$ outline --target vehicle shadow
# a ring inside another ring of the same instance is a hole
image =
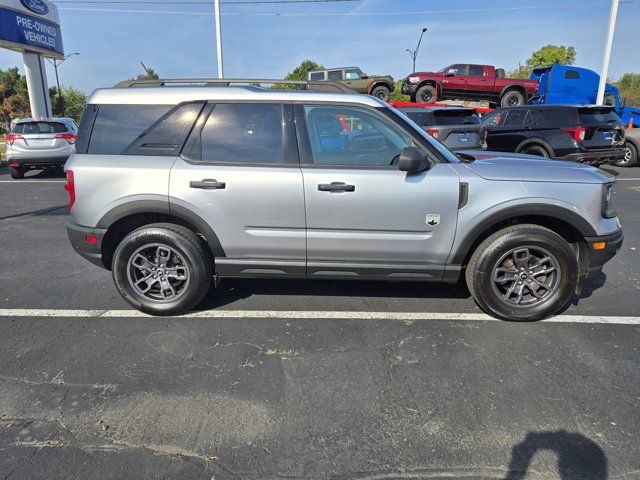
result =
[[[610,168],[608,168],[604,166],[599,166],[598,168],[616,177],[620,175],[620,172],[617,171]]]
[[[225,279],[215,290],[215,294],[207,295],[197,310],[207,310],[227,305],[254,295],[307,296],[335,297],[406,298],[440,298],[463,299],[469,298],[470,294],[463,282],[456,284],[444,284],[420,282],[345,281],[313,280],[234,279]]]
[[[564,430],[556,431],[529,432],[523,441],[512,448],[510,465],[504,480],[522,480],[527,478],[527,472],[534,457],[539,451],[548,451],[557,454],[557,473],[560,479],[565,480],[573,479],[596,480],[606,480],[608,476],[608,462],[605,454],[598,444],[580,433],[571,433]]]
[[[607,277],[604,272],[600,272],[596,277],[592,279],[584,285],[579,295],[574,297],[572,304],[577,305],[580,300],[588,298],[597,290],[605,285]]]

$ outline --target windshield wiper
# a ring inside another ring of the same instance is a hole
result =
[[[477,159],[473,156],[469,154],[460,152],[456,152],[455,154],[459,159],[465,163],[471,163]]]

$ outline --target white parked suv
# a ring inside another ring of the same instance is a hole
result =
[[[555,314],[567,307],[586,279],[597,275],[622,244],[622,228],[611,205],[614,177],[594,167],[524,155],[483,152],[478,158],[462,153],[455,155],[402,113],[374,97],[343,92],[341,84],[297,82],[324,91],[274,90],[250,85],[226,86],[234,81],[205,81],[203,86],[169,86],[169,80],[127,82],[92,93],[83,116],[75,152],[66,164],[71,220],[67,228],[71,244],[85,258],[112,271],[116,288],[130,304],[145,312],[162,315],[181,314],[197,305],[217,279],[236,277],[432,281],[456,282],[464,277],[474,299],[483,310],[501,319],[534,320]]]
[[[15,179],[21,179],[27,171],[37,169],[62,168],[70,155],[74,152],[78,126],[72,118],[49,118],[37,120],[30,118],[17,120],[9,133],[5,135],[6,145],[6,154],[11,176]]]

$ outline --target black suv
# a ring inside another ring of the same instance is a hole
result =
[[[481,120],[477,113],[472,109],[460,107],[436,106],[402,107],[396,108],[406,115],[428,133],[453,151],[482,149],[484,145],[481,132]]]
[[[575,161],[595,165],[606,163],[614,163],[625,156],[625,128],[612,107],[598,106],[554,105],[531,105],[496,109],[481,119],[487,150],[523,153],[564,160]]]

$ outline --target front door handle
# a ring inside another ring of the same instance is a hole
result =
[[[210,189],[226,189],[226,182],[219,182],[215,179],[204,179],[200,181],[190,181],[189,188]]]
[[[333,182],[329,184],[318,184],[318,191],[326,191],[333,192],[331,191],[351,192],[355,191],[355,185],[349,185],[342,182]]]

